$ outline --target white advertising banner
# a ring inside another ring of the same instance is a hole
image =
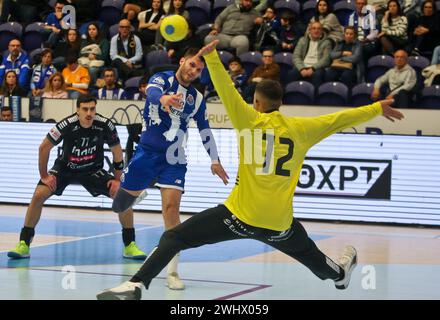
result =
[[[360,134],[336,134],[326,139],[311,149],[303,166],[294,201],[294,213],[296,217],[314,219],[377,222],[432,225],[440,225],[440,137]],[[0,203],[11,203],[28,204],[39,179],[38,168],[38,146],[53,124],[43,123],[28,123],[0,122],[0,163]],[[224,202],[233,187],[238,167],[236,135],[233,129],[213,129],[222,163],[230,176],[230,183],[225,186],[218,177],[211,174],[210,161],[202,144],[197,129],[190,128],[187,148],[188,170],[186,178],[185,193],[182,199],[181,212],[196,213]],[[111,199],[100,197],[94,198],[79,185],[68,186],[62,197],[54,196],[48,200],[46,204],[62,206],[111,208]],[[148,197],[135,207],[136,210],[161,211],[160,191],[150,188]],[[127,137],[126,128],[119,125],[118,130],[124,148]],[[50,161],[51,166],[59,151],[57,147],[52,150]],[[108,149],[106,153],[106,168],[111,162],[111,153]],[[276,193],[272,198],[267,201],[276,201]]]

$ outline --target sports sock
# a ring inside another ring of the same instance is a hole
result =
[[[123,228],[122,231],[122,235],[123,241],[125,246],[128,246],[131,242],[135,241],[135,229],[133,228]]]
[[[34,228],[30,228],[25,226],[21,229],[20,237],[20,241],[25,241],[26,245],[29,246],[32,241],[35,234],[35,232]]]

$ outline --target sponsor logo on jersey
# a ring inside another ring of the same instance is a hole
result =
[[[54,127],[50,130],[49,134],[52,138],[53,140],[58,141],[60,139],[61,135],[60,131],[56,128],[58,127]]]
[[[153,77],[152,83],[157,83],[155,84],[163,85],[165,84],[165,80],[161,77],[155,77],[154,79]]]
[[[177,109],[173,107],[171,107],[170,110],[171,115],[174,115],[183,119],[185,119],[189,117],[189,114],[183,112],[178,109]]]
[[[97,149],[96,144],[95,146],[82,149],[75,146],[73,147],[71,152],[73,158],[75,155],[79,158],[86,156],[93,155],[93,158],[95,158]],[[83,161],[82,159],[81,161]]]
[[[94,130],[103,131],[104,129],[104,128],[97,126],[93,125],[92,128]]]
[[[77,163],[87,161],[94,160],[96,158],[96,154],[90,154],[92,155],[81,156],[77,156],[79,157],[73,156],[73,155],[69,157],[69,162],[72,163]]]

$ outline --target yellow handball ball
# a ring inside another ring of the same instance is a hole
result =
[[[164,39],[171,42],[175,42],[183,40],[186,36],[188,32],[188,24],[186,20],[183,16],[179,15],[171,15],[164,18],[161,23],[160,28],[160,32]]]

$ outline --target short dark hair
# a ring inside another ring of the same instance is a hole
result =
[[[344,32],[347,30],[352,30],[357,37],[358,31],[357,33],[357,28],[356,28],[353,26],[347,26],[344,28]]]
[[[197,55],[199,51],[199,48],[195,47],[190,47],[186,49],[184,54],[183,57],[185,58],[189,58],[193,57]],[[203,56],[201,56],[199,57],[202,62],[205,63]]]
[[[41,57],[45,56],[46,54],[50,53],[53,58],[54,54],[53,50],[49,48],[44,48],[46,49],[43,49],[41,53]]]
[[[1,107],[1,108],[0,112],[9,111],[13,112],[12,111],[12,108],[8,106],[5,106]]]
[[[242,61],[239,57],[235,56],[231,58],[230,58],[228,62],[228,65],[234,62],[235,62],[241,65],[242,67]]]
[[[145,77],[140,78],[139,82],[138,83],[138,87],[142,86],[143,85],[147,85],[148,83],[148,78],[144,76]]]
[[[71,52],[67,54],[66,59],[66,63],[67,65],[75,63],[78,63],[78,56],[75,52]]]
[[[102,72],[102,76],[103,75],[107,72],[112,72],[115,76],[116,74],[116,73],[114,69],[110,67],[106,67]]]
[[[79,108],[82,103],[94,102],[95,104],[97,103],[97,99],[93,95],[87,94],[81,94],[78,98],[76,102],[76,107]]]
[[[290,24],[293,24],[295,19],[295,18],[294,14],[288,11],[284,11],[281,15],[280,19],[283,19],[289,21]]]
[[[255,91],[257,92],[272,102],[272,106],[274,109],[278,109],[281,105],[283,96],[283,89],[279,81],[277,81],[269,79],[263,79],[262,81],[257,84]]]

